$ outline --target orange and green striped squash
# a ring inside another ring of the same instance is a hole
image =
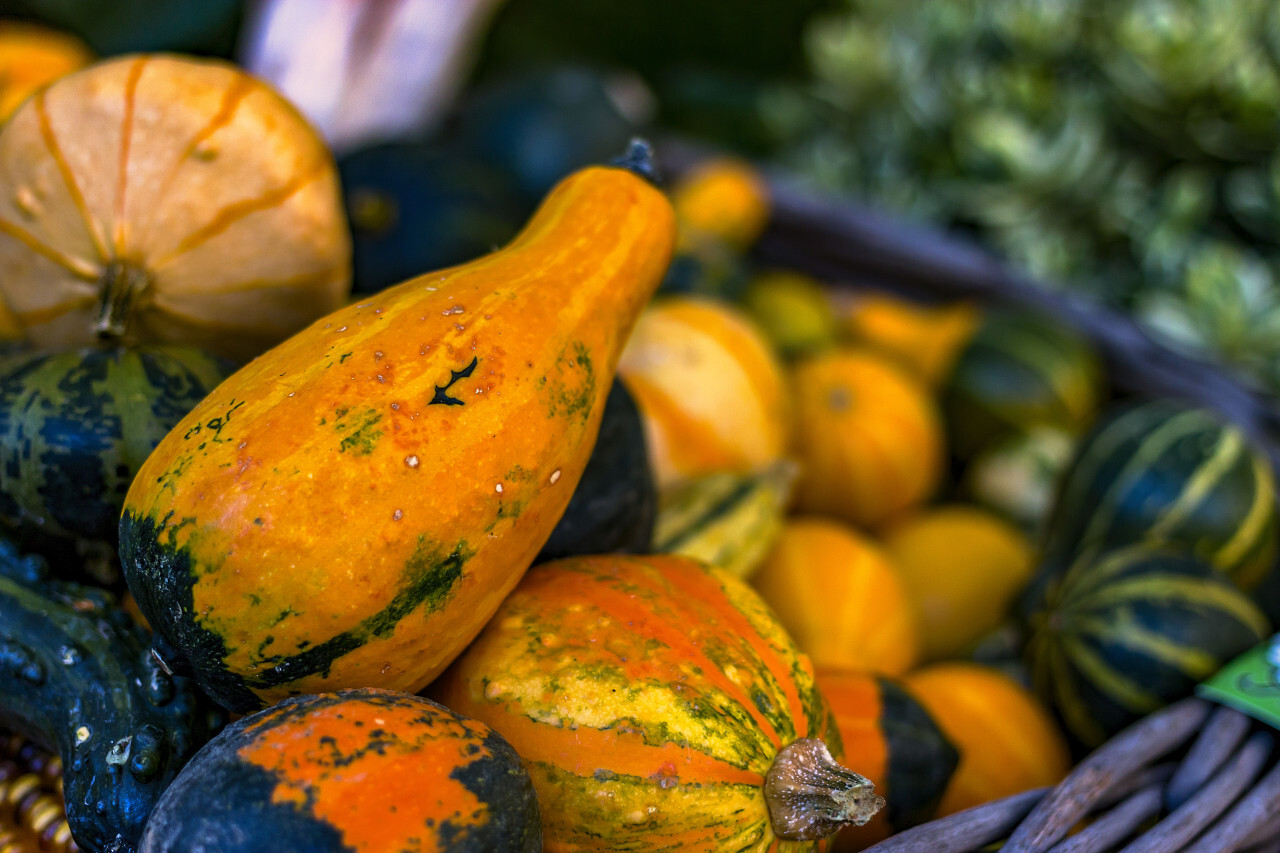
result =
[[[932,396],[922,382],[888,357],[871,351],[840,349],[799,362],[790,373],[790,389],[794,404],[794,455],[801,465],[795,507],[801,511],[834,516],[863,527],[880,526],[930,498],[941,478],[944,456],[943,427]]]
[[[126,498],[120,529],[122,566],[140,608],[157,634],[159,653],[174,666],[189,666],[204,688],[229,708],[249,711],[291,695],[365,686],[416,692],[443,670],[481,628],[538,553],[565,509],[592,451],[621,344],[661,277],[675,237],[670,203],[647,180],[625,168],[589,168],[561,182],[510,246],[473,262],[410,280],[324,318],[234,373],[172,430],[142,466]]]
[[[0,130],[0,316],[0,334],[42,347],[69,348],[107,338],[120,343],[177,343],[198,346],[236,360],[247,360],[344,303],[350,287],[350,239],[333,159],[317,133],[291,105],[263,83],[226,62],[158,55],[117,57],[63,77],[29,99]]]
[[[739,308],[711,298],[675,296],[658,299],[642,316],[619,364],[644,418],[651,462],[660,491],[686,480],[721,471],[745,473],[768,466],[783,457],[789,437],[788,394],[781,364],[764,334]]]
[[[5,120],[29,97],[41,87],[92,62],[93,54],[89,47],[72,35],[24,21],[1,21],[0,26],[0,123]]]
[[[841,829],[833,848],[840,853],[862,849],[894,833],[931,819],[958,763],[959,753],[926,710],[900,681],[877,674],[846,669],[817,667],[817,684],[832,710],[844,745],[846,762],[854,766],[875,784],[877,792],[884,797],[887,805],[864,826]]]
[[[751,582],[802,650],[819,666],[844,667],[901,676],[918,662],[921,649],[921,630],[916,602],[881,545],[837,519],[798,515],[788,518],[769,555],[751,577]]]
[[[842,823],[819,819],[824,810],[863,824],[882,804],[863,777],[839,767],[840,740],[829,711],[815,685],[811,664],[748,586],[728,573],[682,556],[620,556],[576,557],[533,567],[474,643],[431,689],[431,695],[461,713],[488,723],[514,746],[529,767],[541,806],[545,848],[549,851],[804,851],[820,849]],[[796,817],[814,819],[809,829],[796,827]],[[805,779],[812,789],[807,797],[796,786]]]
[[[359,689],[291,698],[231,724],[201,749],[165,792],[148,820],[138,849],[150,853],[183,853],[193,850],[287,853],[397,853],[401,851],[538,853],[541,849],[537,799],[528,775],[512,747],[488,726],[457,714],[425,698],[375,689]]]

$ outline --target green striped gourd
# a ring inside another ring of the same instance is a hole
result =
[[[126,491],[140,465],[169,430],[232,371],[230,364],[201,350],[173,345],[135,348],[85,349],[48,354],[17,354],[0,361],[0,519],[9,531],[23,539],[84,539],[114,542]]]
[[[1080,745],[1092,748],[1140,717],[1191,693],[1195,685],[1236,655],[1253,646],[1270,632],[1266,618],[1248,597],[1208,564],[1183,553],[1134,546],[1108,552],[1093,551],[1077,560],[1061,578],[1051,581],[1029,620],[1026,653],[1037,693],[1055,708],[1067,730]]]
[[[1244,589],[1253,589],[1272,566],[1276,552],[1277,528],[1274,475],[1266,457],[1256,450],[1242,431],[1208,411],[1166,399],[1123,407],[1107,415],[1083,442],[1066,474],[1048,528],[1041,573],[1046,576],[1063,570],[1079,554],[1091,549],[1109,549],[1139,543],[1183,549],[1229,575]]]
[[[684,482],[661,495],[653,539],[655,552],[688,556],[723,568],[740,578],[747,578],[758,568],[780,533],[798,468],[791,460],[784,460],[759,471],[743,474],[722,471]]]
[[[958,458],[966,461],[1003,436],[1041,426],[1055,426],[1077,435],[1089,427],[1103,393],[1100,361],[1089,343],[1071,329],[1035,313],[993,309],[985,314],[982,324],[960,355],[942,390],[945,421],[949,432],[950,447]]]

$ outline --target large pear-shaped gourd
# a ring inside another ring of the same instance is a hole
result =
[[[673,247],[674,218],[667,199],[641,177],[624,168],[590,168],[569,177],[551,193],[520,235],[506,248],[468,264],[416,278],[332,314],[252,362],[228,379],[168,435],[144,464],[128,494],[121,523],[121,556],[130,588],[157,635],[159,655],[171,665],[188,664],[206,691],[231,708],[245,711],[290,695],[364,686],[414,692],[424,686],[464,648],[519,579],[556,525],[589,458],[619,353],[637,316],[663,276]]]
[[[343,304],[349,291],[351,244],[332,157],[317,133],[281,95],[229,63],[172,56],[131,56],[106,61],[61,78],[26,102],[0,131],[0,335],[51,348],[71,348],[106,338],[119,343],[175,343],[198,346],[244,362]]]

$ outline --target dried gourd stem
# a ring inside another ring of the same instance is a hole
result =
[[[1078,833],[1051,848],[1050,853],[1102,853],[1113,849],[1119,843],[1130,836],[1145,822],[1158,815],[1162,807],[1162,786],[1155,785],[1143,788],[1100,817]]]
[[[823,741],[815,738],[800,738],[780,750],[765,777],[764,794],[774,834],[782,840],[817,840],[829,837],[844,826],[862,826],[884,806],[884,799],[874,793],[874,785],[870,780],[839,765]]]
[[[1216,853],[1238,849],[1243,842],[1264,825],[1280,817],[1280,764],[1276,764],[1223,818],[1216,823],[1195,843],[1185,849],[1185,853]]]
[[[977,849],[1008,834],[1052,788],[1042,787],[993,801],[902,831],[867,849],[865,853],[911,853],[924,850],[930,853],[963,853]]]
[[[1106,789],[1150,762],[1185,742],[1204,722],[1211,710],[1208,702],[1192,697],[1173,704],[1128,727],[1082,761],[1050,794],[1043,798],[1010,837],[1001,853],[1039,853],[1048,849],[1063,838],[1079,820],[1088,814]]]
[[[1260,774],[1273,747],[1273,738],[1265,732],[1258,732],[1193,796],[1186,800],[1168,816],[1125,849],[1125,853],[1160,853],[1171,850],[1177,850],[1188,843],[1223,813]]]
[[[130,320],[143,295],[150,287],[151,277],[145,269],[119,261],[114,261],[107,265],[99,282],[101,294],[94,330],[99,338],[116,341],[124,339],[129,329]]]
[[[1166,789],[1165,796],[1165,807],[1171,812],[1196,793],[1235,751],[1248,732],[1251,722],[1247,716],[1229,707],[1221,706],[1214,711],[1205,727],[1192,744]]]

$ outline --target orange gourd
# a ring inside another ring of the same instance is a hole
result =
[[[878,526],[930,498],[941,476],[944,456],[942,426],[933,399],[921,381],[884,356],[864,351],[839,350],[802,361],[789,374],[795,414],[794,453],[801,465],[795,506],[801,511],[832,515],[862,526]]]
[[[788,520],[769,555],[750,581],[815,665],[867,670],[894,675],[905,673],[917,662],[919,654],[919,630],[914,602],[882,549],[870,539],[837,520],[815,517],[794,517]]]
[[[26,22],[4,21],[0,23],[0,122],[4,121],[35,91],[64,75],[83,67],[93,60],[93,53],[83,42],[71,35]]]
[[[592,451],[619,352],[642,308],[660,281],[674,243],[674,221],[668,200],[642,177],[624,168],[589,168],[562,181],[509,246],[473,262],[413,279],[333,313],[242,368],[182,420],[144,463],[127,496],[121,524],[121,556],[128,583],[171,665],[186,664],[214,697],[235,710],[250,710],[294,694],[366,685],[415,693],[436,676],[474,637],[537,554],[565,509]]]
[[[976,331],[980,320],[978,310],[968,302],[934,306],[918,304],[887,294],[866,294],[855,300],[847,311],[845,328],[852,340],[891,356],[910,369],[932,387],[936,387],[946,378],[964,346]]]
[[[1025,688],[997,670],[976,664],[955,662],[934,664],[911,673],[903,681],[960,751],[960,762],[938,808],[939,817],[1036,787],[1054,785],[1064,778],[1071,765],[1067,742],[1045,707]]]
[[[129,56],[106,61],[61,78],[22,105],[0,132],[0,300],[0,334],[44,347],[72,347],[104,338],[125,343],[174,342],[197,346],[243,361],[343,304],[350,287],[350,241],[332,157],[310,125],[279,94],[229,63],[164,56]]]
[[[672,201],[679,220],[682,249],[706,240],[720,241],[737,250],[745,249],[754,242],[767,223],[771,205],[769,191],[763,177],[747,162],[733,157],[717,157],[699,163],[682,176],[672,189]]]
[[[718,471],[749,472],[781,460],[788,441],[788,398],[782,367],[763,334],[739,309],[709,298],[673,297],[657,300],[642,316],[617,368],[626,379],[642,413],[654,472],[660,488]]]

